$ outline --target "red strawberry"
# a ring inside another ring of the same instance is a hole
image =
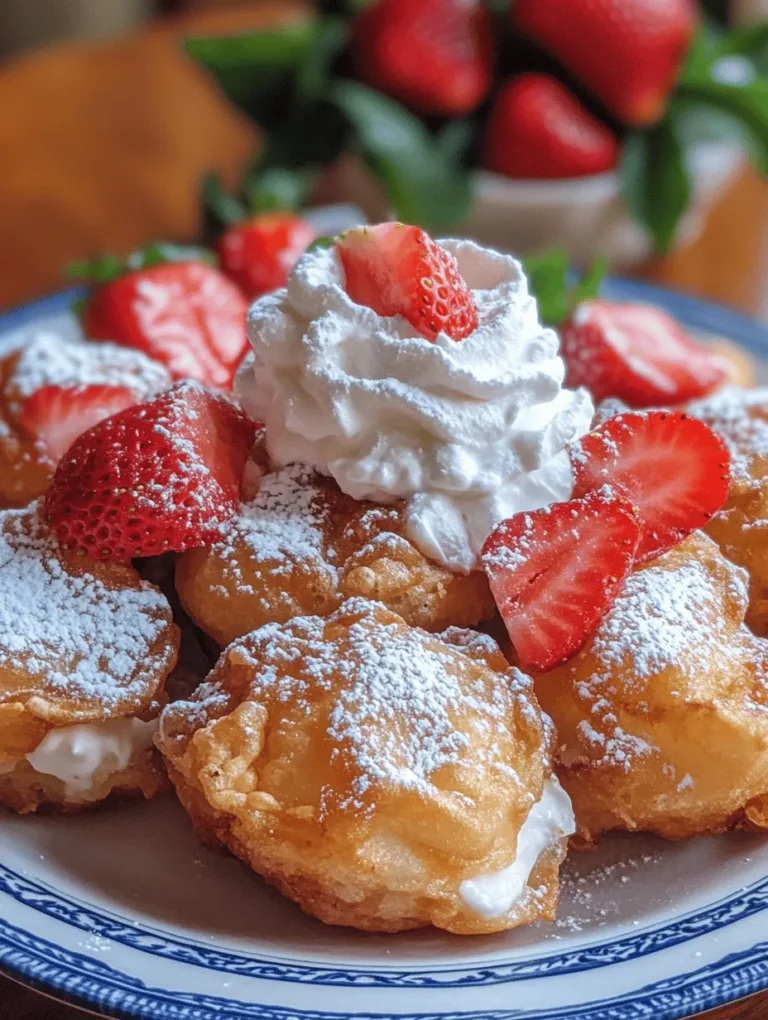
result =
[[[725,381],[728,372],[722,361],[692,341],[674,319],[662,310],[646,305],[622,304],[596,300],[581,304],[561,330],[562,353],[567,365],[567,386],[586,386],[598,402],[609,397],[618,398],[633,407],[647,407],[662,404],[678,404],[709,393]]]
[[[374,226],[350,230],[337,239],[336,244],[344,271],[346,291],[354,302],[371,308],[382,316],[402,315],[425,338],[433,341],[441,330],[454,340],[464,339],[478,327],[477,308],[471,291],[459,273],[456,259],[418,227],[390,222]]]
[[[83,326],[89,339],[109,340],[138,349],[166,365],[176,379],[190,378],[216,388],[230,389],[236,369],[248,346],[245,330],[246,301],[239,289],[223,274],[204,262],[187,261],[161,264],[127,273],[96,288],[86,307]]]
[[[565,86],[548,75],[527,72],[504,84],[496,100],[487,125],[483,147],[482,164],[488,170],[515,178],[532,179],[573,178],[612,170],[617,165],[619,149],[618,141],[608,128],[593,116]]]
[[[491,16],[485,4],[477,0],[377,0],[363,11],[355,22],[352,49],[356,70],[362,80],[420,112],[445,116],[461,116],[470,112],[480,104],[490,90],[493,71]]]
[[[542,673],[569,659],[586,642],[613,603],[632,565],[641,527],[632,505],[626,499],[595,491],[584,498],[517,515],[501,523],[488,538],[481,554],[491,589],[523,669]]]
[[[556,58],[602,101],[606,108],[629,125],[644,126],[656,122],[662,115],[668,96],[674,85],[698,21],[695,0],[515,0],[512,16],[518,27]]]
[[[46,385],[32,393],[24,402],[18,414],[19,424],[30,437],[39,440],[52,464],[56,464],[79,436],[100,421],[136,403],[137,395],[128,387],[101,384],[68,387],[56,385]]]
[[[275,213],[259,216],[231,227],[222,234],[216,245],[222,270],[235,282],[249,300],[264,293],[284,286],[291,269],[299,257],[317,236],[315,230],[300,217],[290,214]]]
[[[220,529],[236,512],[241,478],[255,434],[255,425],[225,397],[208,392],[194,383],[180,383],[144,404],[132,406],[97,425],[78,439],[60,462],[45,500],[46,514],[63,546],[102,558],[124,560],[206,545],[220,535]]]
[[[659,555],[707,523],[726,501],[730,485],[730,456],[723,440],[702,422],[677,411],[625,412],[609,419],[572,446],[571,455],[575,478],[574,496],[578,497],[605,486],[630,500],[637,510],[643,528],[635,559],[640,562]]]

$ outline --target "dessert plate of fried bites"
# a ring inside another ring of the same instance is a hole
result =
[[[635,286],[578,305],[558,332],[543,327],[519,262],[468,241],[434,240],[418,227],[389,223],[353,229],[299,256],[284,287],[247,302],[216,270],[187,263],[135,268],[90,290],[81,328],[66,293],[5,316],[0,328],[0,967],[9,976],[100,1015],[148,1020],[345,1020],[362,1017],[432,1020],[667,1020],[694,1015],[768,986],[768,392],[758,384],[766,329],[734,314]]]

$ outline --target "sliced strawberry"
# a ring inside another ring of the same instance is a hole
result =
[[[208,392],[195,383],[180,383],[145,404],[136,405],[110,417],[81,436],[61,459],[45,501],[46,514],[63,546],[106,559],[126,560],[206,545],[220,535],[221,526],[235,514],[243,472],[255,434],[255,425],[225,397]]]
[[[245,329],[246,301],[240,290],[222,273],[203,262],[188,261],[157,264],[128,273],[96,287],[85,308],[83,324],[88,339],[107,340],[140,350],[166,365],[175,379],[189,378],[219,389],[231,389],[234,374],[248,347]]]
[[[574,655],[591,635],[613,603],[632,565],[640,533],[639,518],[627,499],[595,491],[584,498],[517,515],[501,523],[487,539],[481,556],[495,600],[523,668],[538,673],[552,669]]]
[[[572,446],[570,453],[575,477],[574,496],[581,496],[605,486],[630,500],[637,510],[643,528],[637,553],[638,563],[657,556],[706,524],[727,500],[730,484],[730,455],[722,439],[704,423],[679,412],[625,412],[609,419]]]
[[[316,231],[304,220],[292,214],[275,213],[260,216],[234,225],[224,232],[217,243],[217,251],[223,272],[235,282],[249,300],[264,293],[284,286],[291,270],[299,257],[317,236]]]
[[[597,402],[613,396],[636,408],[680,403],[709,393],[725,381],[728,372],[721,360],[694,342],[674,319],[662,310],[648,305],[624,304],[595,300],[581,304],[561,331],[562,352],[567,368],[566,382],[569,387],[586,386]]]
[[[455,257],[437,244],[420,228],[389,221],[375,226],[350,230],[337,239],[336,244],[344,271],[347,294],[357,303],[371,308],[382,316],[401,315],[425,338],[433,341],[440,331],[457,341],[469,336],[477,327],[478,317],[477,308],[471,291],[461,276]]]
[[[78,386],[47,385],[38,389],[25,400],[18,415],[20,425],[29,436],[39,441],[52,463],[56,464],[77,438],[83,433],[102,420],[136,403],[137,394],[127,387],[101,384]]]

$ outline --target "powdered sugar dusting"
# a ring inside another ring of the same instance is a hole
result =
[[[350,782],[345,790],[325,791],[325,809],[332,799],[343,809],[367,810],[370,791],[383,786],[434,794],[434,775],[447,766],[493,768],[502,765],[511,772],[497,747],[509,744],[509,729],[515,708],[534,711],[529,680],[511,668],[494,683],[477,673],[460,648],[423,631],[407,628],[378,604],[351,598],[328,620],[315,617],[296,618],[284,626],[269,624],[233,643],[227,653],[247,658],[254,666],[251,690],[268,692],[283,702],[316,705],[319,691],[334,692],[327,716],[327,733],[334,746],[333,755],[349,766]],[[217,708],[221,692],[215,683],[198,693],[204,711]],[[165,724],[177,712],[196,718],[193,702],[168,710]],[[342,638],[332,638],[334,621],[343,617]],[[463,643],[470,640],[465,633],[451,632],[451,637]]]
[[[687,409],[690,414],[706,423],[723,438],[731,455],[731,468],[733,480],[748,481],[755,475],[756,461],[768,460],[768,389],[746,390],[732,385],[705,399],[691,403]],[[757,471],[758,475],[765,474],[765,467]]]
[[[158,649],[152,648],[165,632],[170,632],[170,609],[163,595],[146,582],[137,582],[130,588],[121,577],[112,585],[86,571],[76,575],[65,569],[56,541],[40,519],[39,507],[33,504],[30,509],[0,513],[0,671],[15,671],[29,678],[28,687],[10,690],[11,699],[19,693],[61,697],[110,709],[132,698],[147,701],[148,678],[156,674],[150,697],[174,655],[169,642]]]
[[[223,539],[214,546],[214,551],[229,563],[228,568],[242,590],[248,590],[248,583],[239,567],[238,542],[244,541],[252,560],[258,563],[281,564],[271,568],[276,575],[289,572],[293,563],[303,561],[316,562],[332,555],[323,553],[323,527],[327,515],[320,502],[320,492],[313,483],[314,471],[302,465],[294,464],[275,473],[263,476],[258,494],[252,501],[241,506],[239,516],[225,527]]]
[[[127,387],[135,393],[138,401],[150,396],[169,385],[172,379],[164,366],[138,351],[108,343],[88,343],[67,339],[56,333],[41,330],[21,350],[6,385],[11,402],[22,401],[44,386],[56,386],[70,388],[103,385]]]
[[[694,558],[669,570],[663,558],[658,564],[633,573],[627,578],[623,592],[601,624],[592,644],[592,651],[601,664],[609,668],[620,667],[631,661],[634,674],[643,678],[649,678],[673,666],[684,675],[694,678],[699,671],[705,671],[712,660],[730,642],[729,623],[723,616],[720,600],[706,567]],[[746,572],[729,564],[731,594],[746,608],[747,596]]]

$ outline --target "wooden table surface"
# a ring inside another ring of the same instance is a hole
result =
[[[252,151],[254,139],[251,127],[225,105],[213,85],[179,54],[179,40],[189,32],[226,32],[289,16],[299,7],[293,0],[264,0],[163,22],[129,38],[97,46],[65,46],[42,50],[0,68],[0,284],[0,309],[55,289],[62,285],[62,267],[69,261],[106,251],[125,252],[153,237],[194,238],[197,228],[196,185],[203,171],[214,169],[233,182]],[[747,170],[714,208],[702,237],[695,244],[643,268],[644,276],[700,293],[749,311],[764,309],[768,263],[768,188]],[[84,1015],[0,979],[0,1019],[5,1020],[73,1020]],[[709,1014],[715,1020],[767,1020],[768,995]]]

